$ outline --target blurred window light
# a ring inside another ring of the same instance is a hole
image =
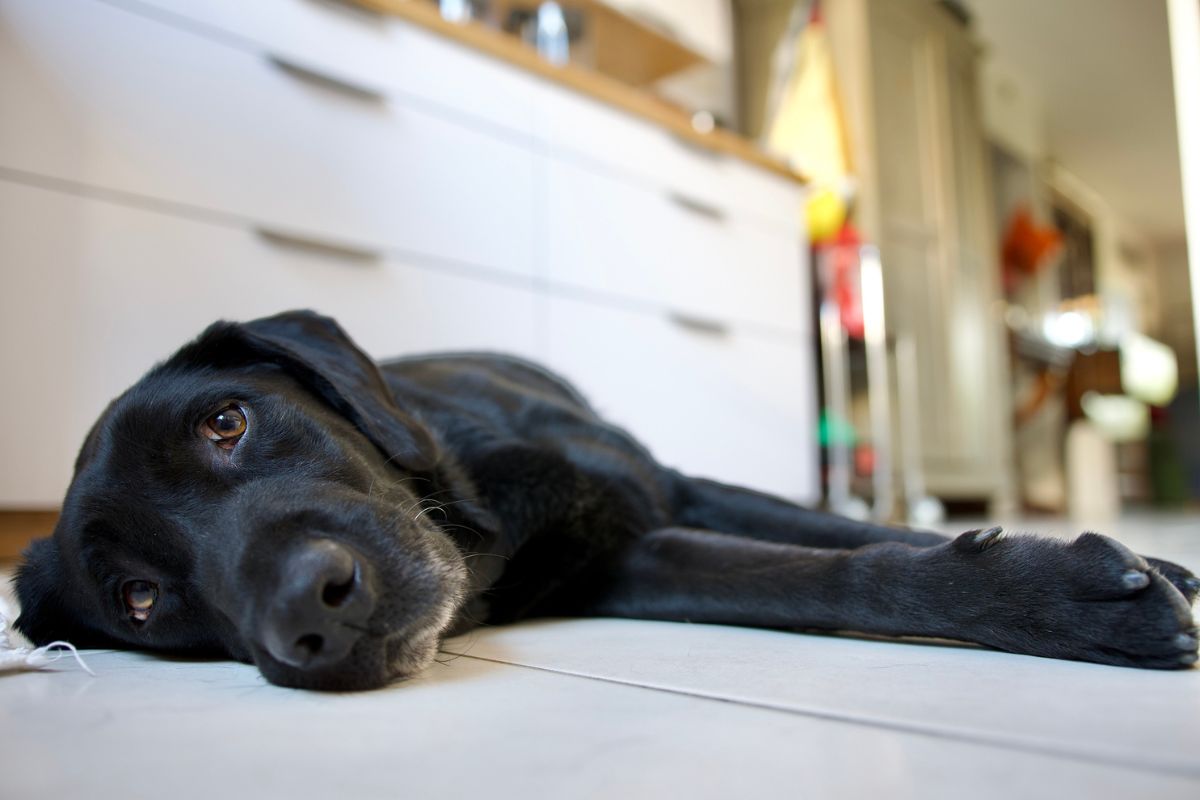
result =
[[[1124,395],[1102,395],[1095,392],[1087,392],[1081,399],[1081,406],[1085,415],[1105,438],[1114,442],[1130,442],[1143,440],[1149,434],[1150,422],[1149,408],[1143,401]]]
[[[473,16],[473,11],[470,0],[440,0],[439,5],[441,16],[448,21],[459,23],[463,23],[471,20]]]
[[[556,66],[565,66],[569,60],[569,37],[564,14],[558,3],[549,0],[538,7],[536,19],[536,47],[541,56]]]
[[[1178,372],[1176,356],[1169,346],[1138,333],[1128,333],[1122,339],[1120,346],[1120,366],[1122,387],[1127,394],[1152,405],[1164,406],[1174,397],[1178,387]]]
[[[1043,336],[1052,343],[1061,347],[1076,348],[1082,347],[1093,343],[1095,338],[1095,326],[1091,317],[1085,313],[1073,310],[1060,313],[1048,314],[1043,320]]]

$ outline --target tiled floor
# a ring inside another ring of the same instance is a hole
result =
[[[223,662],[190,662],[111,652],[86,652],[94,679],[64,661],[56,670],[0,677],[0,797],[217,797],[230,794],[266,797],[697,797],[985,797],[1200,798],[1200,669],[1162,673],[1020,657],[976,648],[633,621],[544,621],[474,634],[448,643],[443,661],[413,681],[383,691],[341,696],[290,691],[267,685],[252,667]],[[1137,549],[1200,568],[1200,516],[1125,520],[1120,536]]]

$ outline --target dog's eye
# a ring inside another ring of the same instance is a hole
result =
[[[131,617],[138,622],[143,622],[147,620],[158,596],[158,589],[156,584],[143,580],[132,580],[124,583],[122,587],[122,593],[126,609]]]
[[[235,405],[230,405],[215,413],[206,420],[202,426],[204,435],[219,446],[227,448],[232,448],[247,430],[247,420],[245,414],[241,408]]]

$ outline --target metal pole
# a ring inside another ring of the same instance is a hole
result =
[[[823,366],[825,390],[825,417],[829,459],[828,484],[828,507],[836,513],[846,513],[851,498],[851,466],[848,442],[842,440],[841,428],[848,418],[846,343],[846,336],[841,324],[841,316],[837,303],[825,297],[820,304],[820,331],[823,353]]]
[[[897,337],[895,346],[896,376],[900,433],[900,443],[906,516],[910,525],[919,526],[937,525],[945,520],[945,508],[938,499],[927,495],[924,477],[920,423],[920,395],[916,344],[910,334]]]
[[[871,419],[871,439],[875,462],[873,472],[874,498],[874,517],[880,521],[891,520],[894,508],[893,469],[892,461],[890,384],[882,270],[878,248],[872,245],[863,245],[860,250],[860,268],[864,330],[867,359],[869,412]]]

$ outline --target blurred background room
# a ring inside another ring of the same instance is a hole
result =
[[[12,0],[0,3],[0,656],[19,654],[9,579],[27,542],[52,530],[81,442],[112,398],[218,318],[245,320],[305,306],[332,316],[376,359],[440,350],[508,351],[537,361],[572,380],[603,415],[637,435],[664,464],[855,517],[960,532],[987,520],[1066,537],[1090,528],[1200,573],[1200,398],[1195,330],[1200,269],[1200,0]],[[1200,798],[1200,672],[1140,670],[1025,656],[971,646],[635,620],[539,619],[450,639],[427,671],[374,693],[313,693],[272,686],[250,665],[199,657],[85,650],[94,678],[65,657],[40,672],[0,672],[2,796],[339,797],[948,797]],[[1069,581],[1026,589],[1078,599]],[[945,588],[997,600],[966,578]]]
[[[1168,4],[1146,0],[561,0],[0,0],[0,253],[3,259],[0,416],[9,421],[0,481],[7,556],[52,524],[79,443],[106,402],[215,318],[245,319],[299,306],[334,315],[375,358],[442,349],[508,350],[537,360],[573,379],[606,415],[639,435],[666,464],[853,515],[935,526],[965,518],[1061,515],[1090,525],[1162,509],[1187,513],[1200,497],[1200,399],[1177,117],[1173,81]]]

